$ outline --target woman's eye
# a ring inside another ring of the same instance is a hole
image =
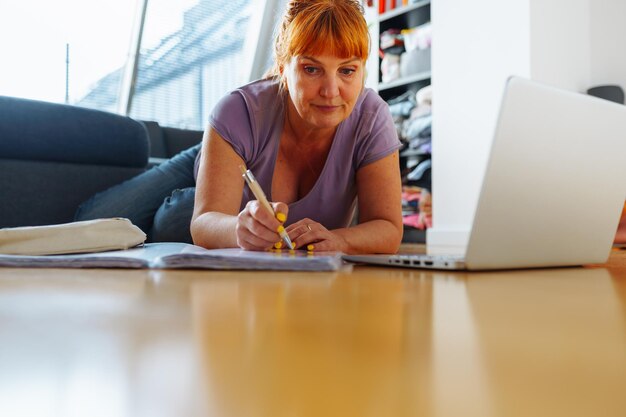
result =
[[[305,66],[304,69],[305,72],[309,74],[314,74],[319,70],[315,67],[311,66]]]
[[[346,75],[349,76],[355,73],[356,70],[355,69],[347,68],[343,68],[345,69],[341,69],[340,72],[342,75]]]

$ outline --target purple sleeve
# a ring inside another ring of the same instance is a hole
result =
[[[250,138],[254,137],[253,136],[249,112],[245,101],[240,92],[234,91],[225,96],[216,104],[211,113],[209,120],[211,127],[232,146],[236,153],[245,161],[250,161],[252,151]]]
[[[397,135],[397,131],[387,104],[379,96],[374,94],[369,94],[364,103],[363,121],[366,121],[364,131],[359,137],[360,137],[355,156],[355,168],[358,169],[391,154],[402,146],[402,145]]]

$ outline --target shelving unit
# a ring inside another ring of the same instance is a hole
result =
[[[428,22],[430,22],[430,8],[431,0],[423,0],[406,6],[402,6],[378,15],[375,24],[371,26],[376,32],[372,38],[375,39],[378,45],[380,41],[380,35],[387,30],[396,28],[401,29],[416,27]],[[397,96],[408,90],[416,91],[425,86],[430,84],[431,76],[430,70],[404,76],[398,79],[386,83],[382,83],[381,58],[378,56],[378,86],[377,90],[383,99],[388,100]]]
[[[394,8],[396,9],[391,10],[379,15],[379,21],[385,21],[401,15],[406,14],[410,12],[430,5],[431,0],[423,0],[404,6]]]
[[[430,80],[431,76],[431,71],[425,71],[398,79],[388,83],[382,83],[378,85],[378,92],[383,91],[407,85],[412,83],[419,82],[427,80]]]
[[[365,13],[368,20],[373,47],[368,68],[370,75],[368,79],[368,85],[376,90],[381,97],[392,105],[393,101],[403,100],[402,96],[409,91],[416,93],[422,88],[431,84],[430,53],[430,48],[411,51],[400,59],[400,77],[384,83],[381,68],[382,58],[379,53],[380,47],[381,34],[391,29],[407,29],[419,27],[431,21],[430,10],[431,0],[421,0],[379,14],[378,2],[374,2],[374,7]],[[415,135],[415,129],[409,138],[401,136],[407,145],[400,153],[400,168],[403,174],[403,186],[416,186],[430,188],[430,172],[425,170],[430,168],[430,146],[423,147],[422,138]],[[405,226],[404,241],[425,243],[425,230],[420,226]],[[411,208],[403,202],[403,216],[407,216],[407,224],[414,224],[410,218],[415,215]],[[389,53],[397,53],[406,52],[400,44],[396,51],[385,50]],[[396,126],[406,126],[402,120],[406,120],[396,114],[400,121],[396,120]],[[423,130],[420,134],[425,133],[427,140],[430,140],[430,131]],[[418,176],[418,180],[410,179],[414,169]],[[411,61],[403,61],[410,56]],[[407,133],[402,127],[402,134]],[[396,4],[402,1],[396,0]],[[422,173],[428,172],[428,176]],[[401,73],[406,70],[406,74]]]
[[[378,83],[378,91],[383,99],[388,100],[401,94],[410,89],[416,92],[423,87],[430,84],[431,76],[431,70],[407,76],[387,83]]]

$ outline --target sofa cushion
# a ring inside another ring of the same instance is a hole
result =
[[[150,144],[150,157],[159,158],[169,158],[171,155],[168,154],[167,148],[163,134],[162,129],[158,122],[152,121],[141,121],[144,125],[148,133],[149,140]]]
[[[0,158],[0,194],[2,198],[0,205],[0,228],[5,227],[30,226],[65,223],[73,221],[78,206],[93,195],[143,172],[143,168],[81,164],[62,162],[10,160]]]
[[[202,142],[203,131],[189,130],[167,127],[162,127],[164,138],[169,158]]]
[[[148,133],[150,144],[150,157],[167,159],[172,157],[185,150],[200,143],[203,137],[204,131],[183,129],[168,127],[162,127],[157,121],[141,121],[144,125]]]
[[[29,160],[142,168],[147,165],[149,150],[147,133],[143,124],[130,118],[111,113],[62,104],[0,96],[0,159]]]

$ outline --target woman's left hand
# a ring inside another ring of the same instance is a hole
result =
[[[297,249],[304,249],[312,251],[334,251],[345,252],[348,245],[344,238],[330,231],[321,224],[310,219],[305,218],[288,226],[286,230]]]

